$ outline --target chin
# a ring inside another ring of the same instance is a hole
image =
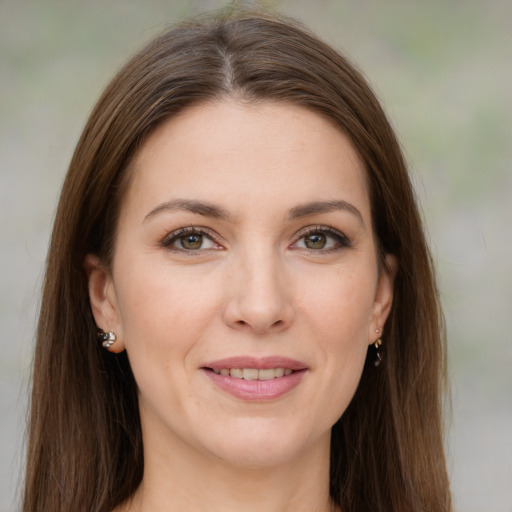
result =
[[[309,436],[304,433],[294,432],[289,428],[283,429],[283,422],[277,427],[270,425],[266,428],[261,424],[251,429],[248,425],[237,432],[230,431],[218,439],[214,446],[210,448],[210,453],[224,462],[236,467],[248,469],[256,469],[274,467],[299,460],[303,454],[313,446],[317,447],[319,443],[325,443],[328,448],[330,441],[330,428],[327,434],[316,436]]]

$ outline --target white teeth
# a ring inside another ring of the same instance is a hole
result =
[[[233,368],[231,369],[230,370],[230,376],[236,378],[240,378],[240,379],[244,377],[243,374],[243,369]]]
[[[293,371],[291,369],[277,368],[260,369],[250,368],[223,368],[222,370],[214,369],[214,373],[230,377],[248,380],[272,380],[272,379],[290,375]]]
[[[271,368],[272,369],[260,369],[258,372],[258,376],[259,380],[271,380],[275,378],[276,374],[275,369]]]
[[[259,377],[259,373],[258,369],[250,369],[244,368],[243,371],[243,378],[246,380],[257,380]]]

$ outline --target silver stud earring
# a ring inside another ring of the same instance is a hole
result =
[[[382,361],[382,357],[379,351],[379,347],[382,345],[382,341],[381,337],[382,335],[382,331],[378,329],[376,329],[376,333],[380,336],[379,337],[374,343],[376,358],[374,362],[374,366],[376,366],[376,367],[380,365]]]
[[[113,345],[117,338],[115,333],[112,331],[110,331],[106,333],[102,331],[101,331],[99,332],[98,333],[98,338],[104,348],[108,349],[109,348]]]

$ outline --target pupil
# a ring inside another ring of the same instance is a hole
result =
[[[324,234],[319,233],[317,234],[307,235],[305,242],[307,247],[311,249],[321,249],[325,247],[326,243],[326,237]]]
[[[202,242],[202,235],[192,234],[188,235],[182,239],[181,243],[183,247],[183,248],[192,250],[201,248]]]

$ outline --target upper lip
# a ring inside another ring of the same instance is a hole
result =
[[[203,365],[203,368],[209,368],[213,370],[229,369],[234,368],[243,368],[264,369],[279,368],[290,369],[295,371],[307,369],[307,366],[303,362],[286,357],[279,356],[253,357],[249,356],[235,356],[214,361],[213,361]]]

